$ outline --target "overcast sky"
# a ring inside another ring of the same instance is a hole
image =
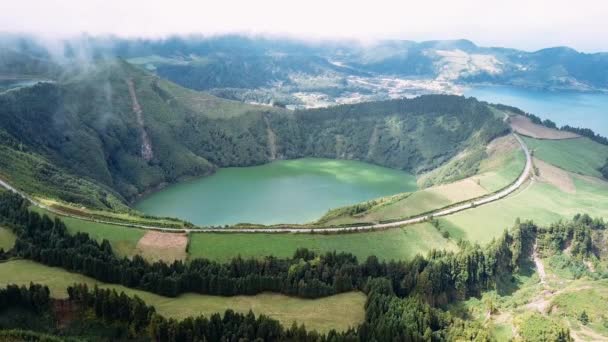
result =
[[[355,38],[367,40],[390,38],[418,40],[468,38],[483,46],[504,46],[532,50],[550,46],[565,45],[584,51],[608,51],[608,0],[600,0],[370,0],[240,0],[164,0],[0,0],[0,31],[42,34],[49,36],[67,36],[81,33],[155,37],[171,34],[203,33],[207,34],[230,33],[269,33],[311,38]]]

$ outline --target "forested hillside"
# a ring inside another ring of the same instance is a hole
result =
[[[292,258],[280,259],[269,256],[259,260],[236,258],[225,264],[198,258],[186,264],[178,261],[168,265],[163,262],[151,264],[138,257],[131,260],[116,258],[108,241],[100,243],[90,239],[87,234],[69,235],[63,222],[28,211],[26,203],[17,195],[3,192],[0,196],[0,223],[9,227],[18,236],[13,250],[0,253],[0,259],[19,257],[85,274],[105,282],[117,283],[169,296],[187,292],[228,295],[251,294],[270,290],[303,297],[320,297],[356,289],[367,293],[366,316],[361,325],[341,333],[332,332],[325,336],[298,326],[286,329],[277,322],[264,316],[244,315],[228,311],[223,316],[199,317],[177,321],[160,316],[140,299],[128,297],[111,290],[89,289],[85,286],[76,285],[68,289],[69,301],[55,301],[52,312],[48,288],[31,284],[30,288],[10,286],[0,292],[0,329],[35,329],[42,333],[80,334],[104,339],[141,338],[147,336],[154,339],[173,341],[197,338],[215,340],[222,336],[235,339],[260,337],[269,340],[305,340],[309,341],[374,340],[420,341],[425,340],[493,340],[493,335],[483,323],[449,310],[463,301],[491,291],[506,297],[521,285],[516,277],[529,274],[531,264],[537,263],[537,256],[562,255],[570,260],[569,268],[578,269],[579,277],[586,274],[595,279],[605,278],[605,222],[585,215],[576,215],[573,220],[542,227],[530,222],[516,222],[515,226],[485,247],[461,242],[459,252],[432,251],[427,257],[418,256],[408,261],[381,261],[372,256],[361,262],[351,254],[334,252],[320,255],[304,249],[298,250]],[[568,326],[558,323],[546,329],[541,325],[520,330],[521,336],[543,336],[549,340],[570,341]],[[34,322],[38,315],[57,315],[62,315],[64,325],[57,329],[53,320],[43,320],[34,326],[24,322]],[[81,329],[83,325],[99,327],[95,330]],[[16,310],[21,313],[21,320],[14,320]],[[65,311],[82,314],[65,315]]]
[[[98,62],[55,83],[41,83],[0,94],[0,132],[3,136],[0,147],[4,162],[0,162],[0,176],[27,192],[94,207],[119,209],[139,195],[164,184],[175,182],[183,178],[210,174],[218,167],[258,165],[272,160],[314,156],[367,161],[384,166],[416,172],[428,170],[438,166],[471,144],[483,144],[507,131],[507,127],[481,102],[456,96],[424,96],[418,98],[339,106],[326,109],[293,112],[278,108],[244,104],[185,89],[140,70],[123,61],[111,59]]]

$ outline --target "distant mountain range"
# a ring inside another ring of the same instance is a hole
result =
[[[162,40],[86,37],[50,44],[26,36],[4,36],[0,38],[0,75],[9,76],[17,71],[54,77],[57,70],[56,64],[74,64],[104,57],[121,57],[158,75],[188,88],[208,91],[219,96],[247,102],[269,104],[276,103],[298,107],[315,107],[335,104],[387,99],[429,93],[460,93],[459,87],[483,83],[555,90],[602,91],[608,89],[608,53],[585,54],[566,47],[554,47],[531,52],[499,47],[480,47],[467,40],[433,41],[418,42],[393,40],[364,44],[354,41],[306,41],[239,36],[234,35],[211,37],[174,37]]]

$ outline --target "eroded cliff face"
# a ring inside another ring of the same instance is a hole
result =
[[[136,119],[139,127],[141,143],[141,155],[144,160],[148,161],[152,160],[154,156],[151,143],[145,127],[143,112],[137,98],[135,87],[134,83],[132,79],[126,80],[129,90],[129,92],[132,102],[133,111],[136,116]]]

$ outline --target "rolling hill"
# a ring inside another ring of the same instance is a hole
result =
[[[76,73],[65,76],[56,82],[44,82],[0,94],[0,131],[3,136],[1,151],[5,156],[0,173],[4,179],[33,194],[86,205],[90,207],[122,210],[132,200],[143,193],[188,177],[207,175],[219,167],[259,165],[276,159],[290,159],[302,157],[319,157],[362,160],[376,164],[418,173],[436,168],[469,146],[486,143],[507,132],[507,127],[484,103],[456,96],[430,95],[416,98],[349,105],[295,112],[275,107],[251,105],[219,98],[180,87],[118,59],[103,59]]]

